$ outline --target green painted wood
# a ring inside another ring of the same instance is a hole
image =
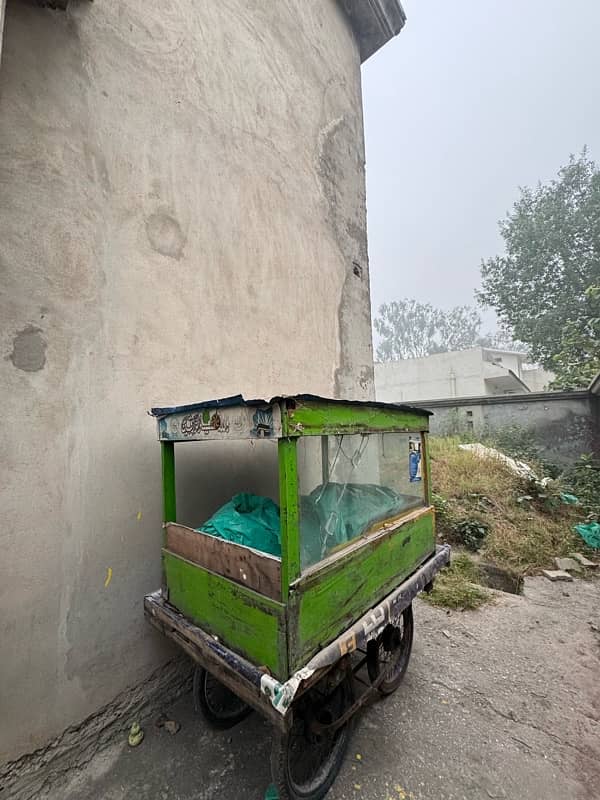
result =
[[[427,433],[423,433],[422,438],[422,445],[424,458],[423,459],[423,468],[422,466],[423,479],[425,482],[425,499],[428,504],[432,505],[432,494],[431,471],[431,464],[429,444],[429,437]]]
[[[415,410],[411,412],[386,408],[345,405],[313,401],[296,401],[296,408],[288,408],[282,420],[283,434],[288,436],[333,434],[340,433],[357,433],[373,431],[396,431],[415,432],[428,430],[430,416],[424,411]]]
[[[435,550],[435,540],[433,510],[427,509],[417,518],[409,521],[386,536],[367,542],[362,546],[300,579],[290,590],[288,606],[288,658],[291,672],[301,667],[320,649],[339,635],[370,608],[381,600]]]
[[[279,439],[278,445],[279,481],[282,556],[281,563],[282,599],[287,600],[289,589],[289,585],[299,577],[300,572],[299,512],[296,439]]]
[[[176,498],[175,475],[175,463],[174,442],[162,441],[161,444],[162,469],[163,495],[163,522],[176,522]]]
[[[266,666],[280,680],[287,679],[286,626],[285,606],[260,594],[194,564],[163,549],[163,562],[169,594],[169,602],[204,630],[219,637],[220,641],[258,666]]]

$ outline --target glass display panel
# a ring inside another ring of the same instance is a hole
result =
[[[298,442],[298,463],[301,566],[305,569],[345,546],[358,537],[381,526],[383,522],[397,518],[411,510],[425,505],[425,489],[422,471],[422,434],[388,433],[372,433],[301,437]]]

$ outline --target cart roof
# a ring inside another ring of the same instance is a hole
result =
[[[400,411],[411,412],[425,416],[430,416],[433,412],[422,408],[404,404],[388,403],[373,401],[344,400],[324,397],[311,394],[299,394],[295,395],[285,395],[273,397],[269,400],[265,399],[254,399],[246,400],[242,395],[238,395],[188,404],[163,407],[153,407],[149,412],[152,416],[160,418],[176,413],[189,412],[207,408],[223,408],[244,406],[249,407],[258,407],[283,401],[316,402],[323,402],[346,406],[369,407],[383,408]]]

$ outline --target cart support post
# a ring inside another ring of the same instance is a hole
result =
[[[175,465],[174,442],[170,441],[161,441],[162,469],[163,493],[163,522],[176,522],[176,502],[175,479]]]
[[[322,482],[325,486],[329,481],[329,459],[328,436],[322,434],[321,439],[321,454]]]
[[[422,470],[425,483],[425,500],[428,505],[432,504],[431,470],[429,447],[429,438],[427,432],[422,432]]]
[[[289,592],[289,585],[300,576],[299,512],[298,507],[297,461],[297,440],[293,438],[283,438],[278,441],[279,479],[282,559],[281,563],[282,601],[286,602]]]

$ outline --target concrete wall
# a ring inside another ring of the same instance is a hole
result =
[[[523,355],[516,352],[504,351],[500,351],[492,349],[481,348],[482,359],[487,362],[501,365],[505,369],[513,371],[517,376],[521,377],[522,369]]]
[[[523,354],[514,352],[478,347],[466,350],[441,353],[423,357],[375,364],[375,382],[377,399],[386,402],[426,402],[431,399],[444,399],[450,397],[472,397],[484,395],[496,396],[524,392],[524,385],[532,391],[543,391],[554,375],[538,368],[527,371],[523,370]]]
[[[422,358],[408,359],[396,362],[375,363],[375,380],[377,399],[384,402],[392,402],[419,401],[427,399],[457,396],[471,396],[483,394],[486,390],[484,379],[484,364],[481,347],[457,352],[436,354]]]
[[[555,379],[555,374],[540,367],[532,367],[534,368],[523,369],[521,377],[524,382],[532,392],[538,392],[547,391],[549,384]]]
[[[431,401],[425,405],[435,413],[430,422],[430,430],[435,434],[458,433],[472,433],[476,436],[513,427],[524,429],[529,437],[536,443],[543,458],[551,464],[567,465],[576,461],[582,453],[597,452],[599,440],[598,398],[589,392],[576,392],[535,393],[502,397],[463,398]]]
[[[284,0],[264,4],[253,0],[71,3],[67,12],[53,11],[19,0],[8,0],[0,75],[0,233],[3,423],[1,562],[0,762],[34,748],[108,702],[123,688],[138,683],[171,652],[143,622],[142,597],[159,584],[160,466],[153,422],[145,414],[148,407],[242,392],[252,396],[301,391],[368,399],[373,393],[359,52],[347,19],[334,0]],[[198,492],[213,490],[207,473],[195,482]]]
[[[0,59],[1,61],[2,50],[2,46],[4,26],[5,8],[6,4],[6,0],[0,0]]]

